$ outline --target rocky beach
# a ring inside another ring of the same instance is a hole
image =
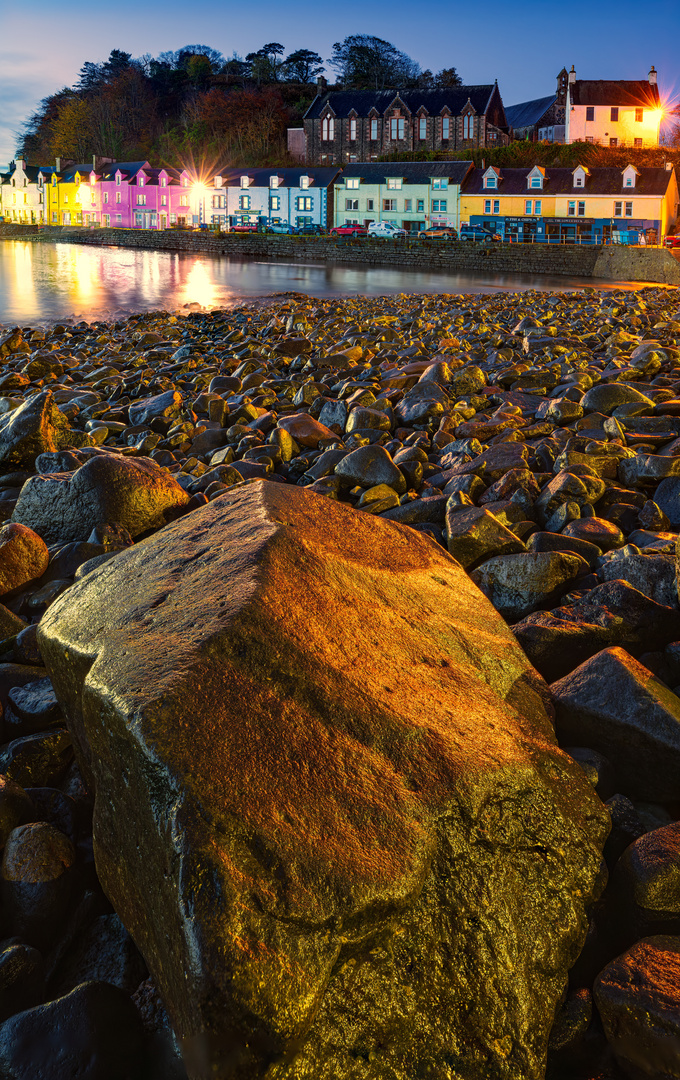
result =
[[[676,552],[680,521],[680,291],[674,287],[323,300],[296,294],[226,310],[146,313],[117,321],[0,328],[0,845],[0,1076],[13,1080],[479,1080],[644,1080],[680,1076],[680,628]]]

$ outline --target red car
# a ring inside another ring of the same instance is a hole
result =
[[[672,249],[675,248],[680,248],[680,234],[666,236],[665,241],[665,246]]]
[[[367,235],[367,227],[359,224],[346,224],[331,228],[330,233],[331,236],[349,236],[354,238]]]
[[[258,232],[258,225],[255,223],[246,223],[244,224],[237,224],[232,226],[230,231],[235,232]]]

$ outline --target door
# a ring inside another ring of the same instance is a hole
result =
[[[167,215],[165,214],[161,214],[160,217],[160,228],[164,230],[167,228]]]

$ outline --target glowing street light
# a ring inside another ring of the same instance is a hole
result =
[[[204,200],[207,192],[207,188],[205,184],[197,180],[192,186],[192,190],[195,196],[198,200],[199,214],[199,225],[204,223],[205,212]]]

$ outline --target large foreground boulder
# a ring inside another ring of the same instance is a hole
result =
[[[478,1080],[543,1077],[548,1034],[567,973],[583,942],[609,820],[579,766],[557,748],[540,681],[503,621],[454,560],[425,536],[294,487],[264,482],[229,492],[91,572],[52,605],[39,626],[40,650],[69,721],[80,764],[95,789],[94,836],[97,873],[146,960],[179,1034],[192,1080],[283,1078],[287,1080],[412,1080],[416,1076]]]
[[[80,446],[89,444],[90,440],[84,433],[72,430],[67,419],[59,410],[50,391],[46,390],[30,397],[16,409],[0,417],[0,471],[6,472],[14,468],[32,468],[38,454],[60,450],[68,446]]]
[[[102,523],[115,523],[124,527],[134,538],[149,529],[161,527],[172,515],[189,501],[189,496],[170,474],[148,458],[132,458],[109,454],[94,456],[73,473],[53,473],[31,477],[22,488],[11,519],[28,526],[49,544],[66,543],[87,539],[93,528]]]

